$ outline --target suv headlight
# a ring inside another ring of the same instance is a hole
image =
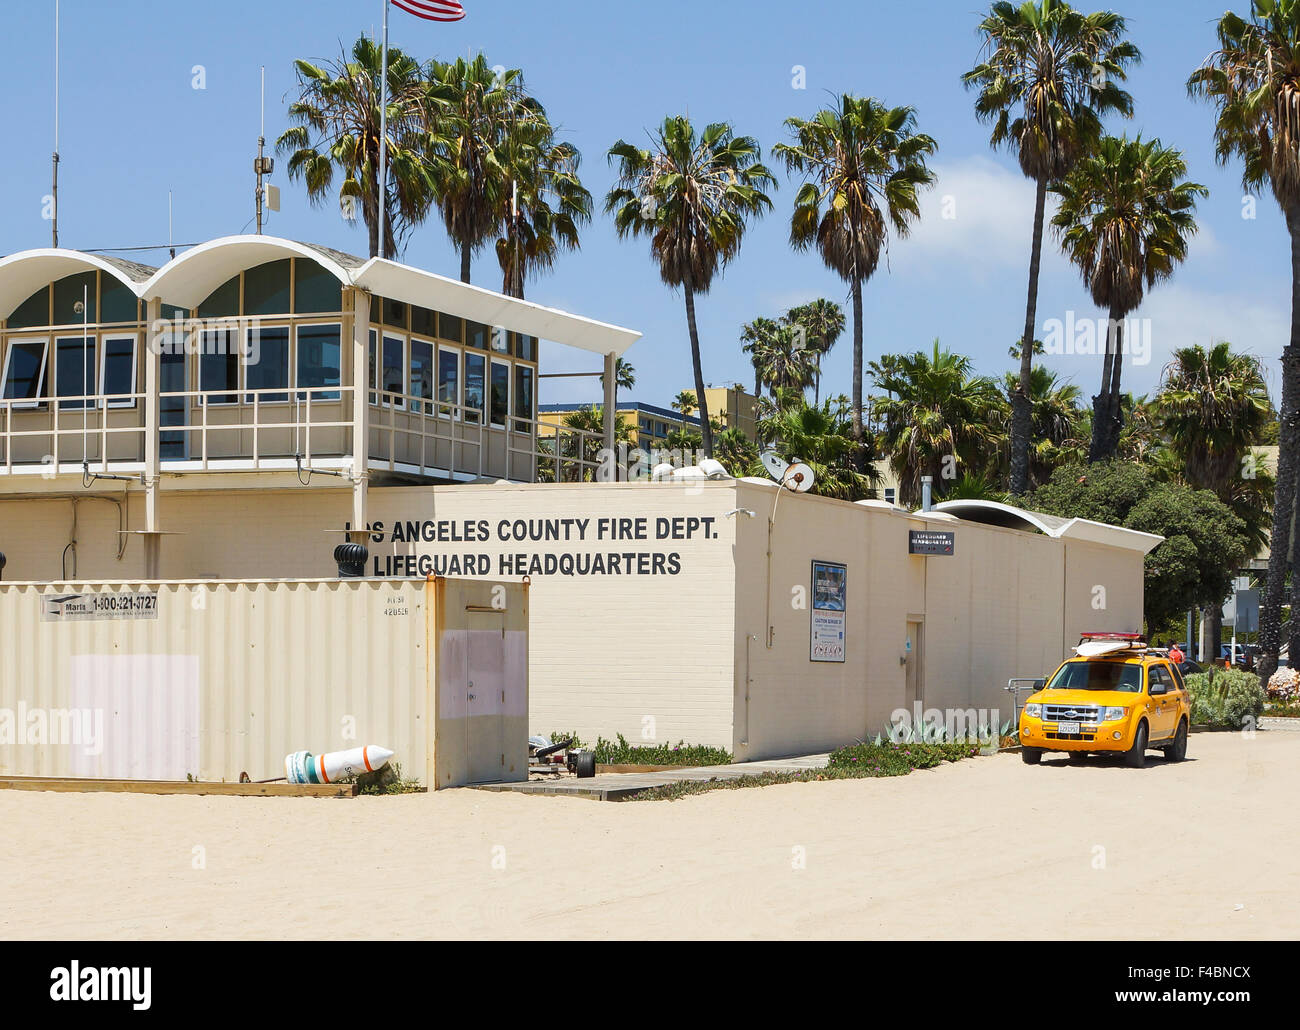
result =
[[[1042,705],[1038,703],[1025,704],[1023,711],[1024,715],[1031,718],[1041,718],[1042,709]]]
[[[1106,722],[1120,721],[1126,717],[1128,709],[1123,707],[1107,707],[1102,709],[1101,714],[1101,721]]]

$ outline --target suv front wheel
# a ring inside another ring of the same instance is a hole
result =
[[[1022,760],[1024,764],[1039,764],[1042,757],[1042,749],[1037,748],[1023,747],[1021,753]]]

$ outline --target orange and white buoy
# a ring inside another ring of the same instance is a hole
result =
[[[373,771],[383,767],[393,755],[393,751],[372,744],[343,751],[333,752],[315,756],[305,750],[285,756],[286,779],[291,783],[332,783],[344,777]]]

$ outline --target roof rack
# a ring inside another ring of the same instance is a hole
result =
[[[1074,649],[1079,656],[1089,657],[1133,651],[1145,652],[1150,650],[1144,634],[1131,632],[1083,632],[1079,643]]]

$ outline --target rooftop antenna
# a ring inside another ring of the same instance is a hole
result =
[[[168,246],[170,259],[174,259],[176,255],[174,243],[173,224],[173,191],[169,189],[168,194]]]
[[[59,153],[59,17],[60,0],[55,0],[55,44],[54,67],[54,145],[52,159],[52,246],[57,249],[59,245],[58,234],[58,175]]]
[[[260,130],[258,140],[258,154],[253,165],[257,181],[256,190],[256,233],[260,235],[263,231],[263,218],[264,200],[268,210],[278,210],[278,190],[273,186],[263,184],[263,176],[272,174],[274,163],[272,158],[264,156],[265,136],[265,67],[261,66]]]

